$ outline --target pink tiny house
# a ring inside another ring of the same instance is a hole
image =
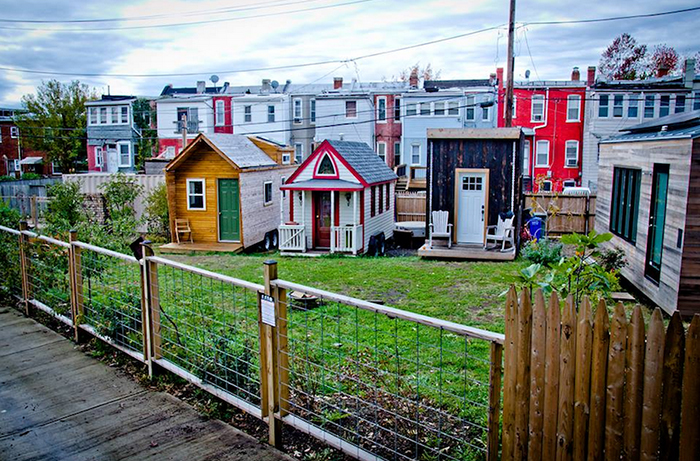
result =
[[[288,201],[288,215],[283,215],[279,230],[280,251],[287,254],[318,253],[383,254],[385,241],[393,237],[394,221],[394,204],[393,199],[397,177],[368,144],[358,142],[326,140],[303,162],[281,188]]]

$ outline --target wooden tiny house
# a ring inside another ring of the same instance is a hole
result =
[[[420,256],[453,259],[476,259],[511,260],[515,258],[515,251],[508,252],[486,251],[485,246],[488,226],[498,224],[499,215],[509,211],[514,213],[515,236],[519,235],[522,203],[521,185],[522,177],[522,145],[523,135],[520,128],[478,129],[428,129],[428,173],[426,219],[426,236],[428,235],[432,211],[448,211],[453,234],[451,240],[457,244],[449,248],[423,246],[419,251]]]
[[[219,134],[207,135],[199,134],[165,169],[172,242],[161,249],[171,251],[237,251],[264,242],[267,247],[276,246],[277,238],[276,228],[283,206],[279,191],[284,179],[292,174],[295,166],[281,164],[290,158],[285,155],[289,150],[283,146],[278,146],[265,140],[253,139],[241,135]],[[184,243],[190,236],[178,240],[176,220],[181,224],[186,221],[191,231],[192,243]],[[261,150],[260,145],[264,146],[266,151]]]
[[[282,189],[288,192],[287,196],[289,213],[284,215],[279,227],[280,249],[284,252],[311,252],[352,253],[383,253],[384,241],[393,237],[394,221],[394,195],[397,176],[367,144],[360,142],[326,140],[306,159],[286,182]]]
[[[672,115],[624,129],[627,133],[601,141],[598,178],[598,193],[596,209],[596,231],[613,233],[613,239],[605,244],[607,248],[618,248],[624,250],[628,265],[621,270],[623,276],[670,315],[677,310],[684,316],[689,316],[700,312],[700,205],[700,110]]]

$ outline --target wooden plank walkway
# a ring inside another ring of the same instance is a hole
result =
[[[0,459],[5,460],[166,460],[241,460],[264,461],[290,460],[285,455],[218,420],[207,420],[188,405],[168,394],[148,391],[115,370],[75,349],[70,341],[12,309],[0,308]]]

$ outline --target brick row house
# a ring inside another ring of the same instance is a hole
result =
[[[15,125],[14,118],[20,111],[16,109],[8,108],[0,108],[0,176],[17,176],[28,172],[45,175],[53,174],[52,164],[46,161],[44,153],[25,147],[19,127]]]

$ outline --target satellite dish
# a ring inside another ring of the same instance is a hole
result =
[[[530,70],[526,70],[525,73],[525,78],[528,79],[529,79],[530,75]]]
[[[279,82],[275,80],[273,80],[270,84],[272,88],[276,90],[279,86]]]
[[[212,81],[215,85],[219,80],[219,79],[218,75],[213,75],[210,77],[210,81]]]

